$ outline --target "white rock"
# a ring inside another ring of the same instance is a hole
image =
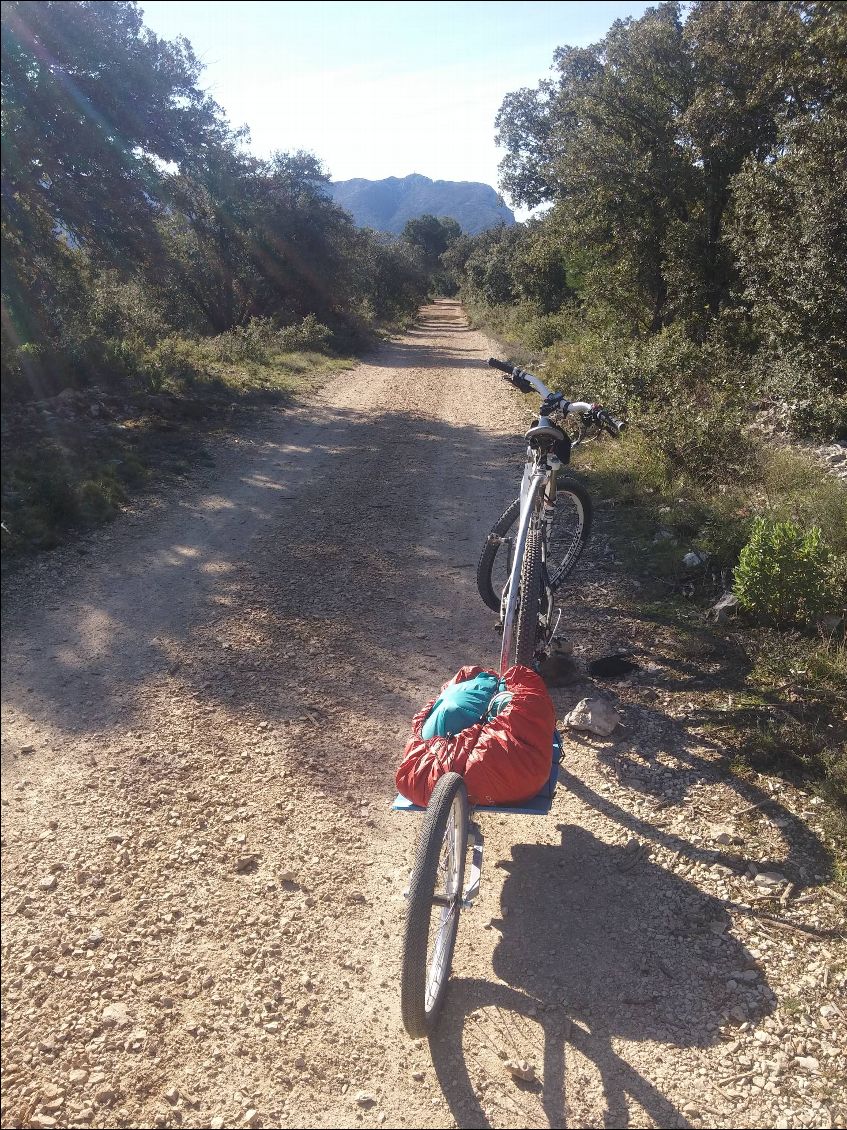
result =
[[[775,887],[787,884],[787,878],[779,872],[759,872],[754,876],[754,881],[756,885],[764,887]]]
[[[51,891],[55,889],[57,885],[57,880],[55,875],[50,875],[41,879],[38,884],[40,889],[46,891]]]
[[[794,1062],[800,1068],[810,1073],[818,1073],[820,1066],[819,1062],[815,1057],[809,1056],[804,1057],[797,1057]]]
[[[504,1065],[506,1069],[512,1077],[527,1082],[534,1082],[536,1079],[536,1073],[534,1065],[525,1060],[510,1060],[506,1061]]]
[[[118,1027],[122,1028],[130,1025],[132,1021],[128,1013],[127,1005],[122,1002],[113,1002],[106,1006],[102,1012],[102,1019],[108,1023],[113,1023]]]
[[[709,615],[719,622],[725,621],[729,615],[737,610],[739,603],[737,596],[732,592],[725,592],[721,598],[713,605],[709,611]]]
[[[603,737],[609,736],[620,722],[620,716],[615,708],[608,700],[600,698],[581,700],[574,709],[565,719],[565,724],[572,728],[591,732]]]

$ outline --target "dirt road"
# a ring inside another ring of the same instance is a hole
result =
[[[661,628],[617,608],[622,578],[599,530],[567,607],[580,660],[626,645],[642,669],[627,684],[599,688],[584,678],[553,690],[559,718],[580,698],[599,691],[616,701],[625,723],[608,741],[569,740],[555,813],[545,819],[487,816],[483,897],[462,919],[453,979],[441,1028],[431,1044],[409,1041],[400,1026],[397,982],[400,924],[417,820],[389,812],[394,772],[412,713],[459,665],[497,659],[492,618],[475,593],[474,569],[484,534],[515,492],[526,406],[483,366],[491,345],[468,327],[455,302],[426,308],[414,330],[295,409],[264,413],[249,432],[221,442],[209,473],[159,507],[129,515],[82,546],[56,553],[10,583],[5,602],[3,804],[4,1126],[41,1126],[827,1126],[844,1125],[845,967],[838,896],[814,885],[827,866],[809,797],[727,777],[714,744],[691,720],[698,670],[720,667],[700,640],[687,656],[662,649]],[[531,1061],[537,1081],[516,1083],[503,1065],[508,1058]]]

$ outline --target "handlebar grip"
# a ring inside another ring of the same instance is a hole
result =
[[[515,367],[512,365],[492,357],[488,361],[488,365],[493,368],[497,369],[511,376]]]
[[[600,409],[597,414],[599,423],[613,436],[618,436],[625,427],[625,421],[615,418],[607,410]]]

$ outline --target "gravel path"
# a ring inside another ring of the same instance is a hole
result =
[[[578,662],[626,646],[641,664],[635,677],[600,688],[585,677],[553,679],[558,717],[592,692],[614,700],[624,723],[608,740],[567,737],[562,785],[549,818],[482,816],[487,851],[481,899],[463,917],[444,1021],[431,1044],[407,1039],[398,1020],[398,940],[418,819],[389,812],[393,778],[410,717],[432,690],[466,661],[496,662],[498,638],[475,589],[474,569],[485,532],[515,492],[527,407],[483,365],[491,344],[469,328],[455,302],[424,308],[416,328],[294,410],[265,412],[249,430],[219,443],[214,468],[162,505],[131,514],[79,547],[55,553],[6,583],[3,647],[3,1127],[845,1126],[845,898],[821,884],[826,864],[814,800],[784,784],[728,777],[717,746],[695,719],[700,674],[721,668],[701,636],[687,655],[665,644],[660,626],[617,607],[629,583],[604,542],[605,512],[566,609]],[[525,1059],[535,1079],[514,1080],[504,1064]]]

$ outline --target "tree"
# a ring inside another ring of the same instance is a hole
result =
[[[701,341],[724,307],[733,304],[737,278],[732,250],[726,241],[726,219],[736,177],[748,159],[769,161],[788,123],[821,114],[845,84],[845,10],[841,4],[807,2],[691,3],[684,20],[681,4],[665,2],[638,20],[616,21],[603,41],[588,48],[561,47],[555,54],[556,78],[506,97],[497,119],[498,139],[508,152],[502,166],[503,185],[517,201],[531,206],[545,200],[556,203],[555,217],[566,254],[584,260],[584,293],[596,305],[610,307],[637,332],[657,332],[673,321],[682,321],[693,338]]]
[[[433,269],[437,267],[441,256],[462,234],[460,225],[451,217],[436,217],[428,213],[420,217],[407,221],[401,234],[401,238],[411,245],[420,249],[426,261]]]
[[[732,181],[732,201],[726,235],[738,268],[740,297],[749,305],[753,323],[762,340],[759,364],[766,390],[796,405],[794,424],[829,437],[847,433],[847,280],[844,269],[847,255],[847,83],[805,101],[807,111],[786,117],[769,151],[749,155]],[[816,30],[834,46],[837,12],[829,5],[806,31],[813,41]],[[847,20],[840,27],[842,37],[831,59],[847,59]]]
[[[668,289],[664,269],[670,227],[688,217],[693,189],[691,167],[678,143],[679,115],[690,98],[690,72],[685,55],[679,4],[663,4],[638,21],[617,21],[601,43],[582,49],[563,47],[555,53],[556,80],[543,82],[534,94],[525,90],[507,97],[497,117],[498,141],[509,150],[501,168],[504,188],[520,203],[532,205],[548,200],[557,203],[557,221],[567,252],[590,256],[585,286],[597,301],[611,301],[635,326],[658,330],[667,318]]]
[[[164,43],[143,26],[137,3],[116,2],[7,0],[3,5],[2,53],[3,135],[3,392],[40,398],[78,381],[140,377],[159,338],[173,331],[221,333],[262,316],[285,326],[310,314],[333,326],[370,324],[374,317],[407,314],[429,285],[420,248],[402,240],[389,246],[370,233],[360,233],[327,193],[328,176],[317,158],[308,152],[278,153],[265,162],[249,155],[219,109],[196,85],[201,69],[186,40]],[[454,221],[433,220],[435,234],[444,247],[459,233]]]
[[[514,269],[517,250],[523,237],[523,230],[519,227],[508,228],[502,226],[485,231],[474,237],[472,247],[466,257],[464,267],[465,287],[471,298],[490,306],[502,305],[516,302],[520,296]]]
[[[110,3],[7,0],[2,4],[3,222],[24,236],[28,245],[43,247],[61,236],[114,263],[127,253],[138,253],[151,238],[156,204],[167,165],[191,167],[211,141],[219,143],[229,132],[216,104],[196,86],[201,68],[186,40],[167,43],[143,27],[138,4],[116,0]]]
[[[161,210],[158,219],[159,254],[147,258],[144,265],[151,286],[161,291],[174,323],[185,324],[184,311],[188,311],[188,324],[220,334],[249,317],[255,284],[251,232],[256,211],[255,188],[261,165],[230,147],[218,147],[203,168],[174,174],[166,187],[170,206]]]
[[[2,5],[2,143],[3,317],[7,344],[56,338],[62,320],[61,309],[84,265],[95,263],[128,271],[141,259],[155,257],[157,234],[155,223],[164,201],[169,169],[201,163],[210,144],[220,145],[230,132],[216,105],[196,85],[201,68],[186,41],[165,42],[143,27],[137,3],[5,1]]]

